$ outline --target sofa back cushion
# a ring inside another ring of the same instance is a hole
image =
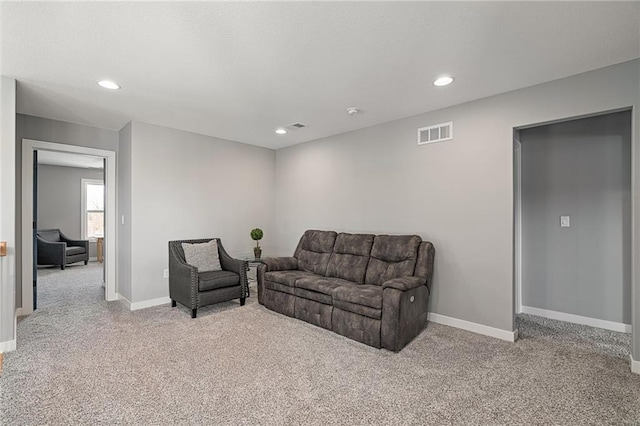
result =
[[[47,229],[45,230],[39,230],[37,231],[37,235],[44,240],[50,242],[61,242],[60,231],[59,229]]]
[[[332,231],[307,230],[301,238],[294,255],[298,260],[298,269],[319,274],[324,276],[326,273],[328,262],[336,239],[337,233]]]
[[[365,280],[365,284],[374,284],[381,285],[388,280],[395,278],[406,276],[413,276],[418,252],[418,248],[422,240],[419,236],[413,235],[394,236],[384,235],[377,235],[374,240],[366,273]]]
[[[375,236],[368,234],[355,234],[341,233],[337,235],[334,247],[327,266],[327,276],[340,278],[360,284],[364,283],[365,276],[371,250]]]

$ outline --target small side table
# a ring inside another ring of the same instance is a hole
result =
[[[104,237],[96,237],[97,245],[97,260],[99,263],[103,263],[104,259],[104,250],[103,252]]]
[[[257,273],[257,268],[262,262],[263,261],[259,258],[255,258],[254,256],[245,256],[247,257],[242,257],[241,259],[247,262],[247,271],[250,271],[251,268],[254,267],[256,268],[256,275]],[[256,281],[255,279],[251,278],[248,277],[248,282],[250,283]]]

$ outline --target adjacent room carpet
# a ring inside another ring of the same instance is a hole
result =
[[[65,271],[41,270],[39,286],[40,308],[31,316],[18,320],[18,350],[5,354],[4,371],[0,380],[0,425],[69,424],[270,424],[289,425],[312,424],[522,425],[569,425],[638,424],[640,420],[640,376],[630,373],[627,335],[607,335],[591,329],[580,334],[530,315],[519,318],[521,340],[510,343],[433,323],[399,354],[377,350],[303,322],[267,310],[257,303],[255,287],[243,308],[237,301],[201,308],[196,319],[191,319],[189,309],[166,305],[130,312],[119,302],[104,302],[100,268],[93,264],[68,267]],[[160,277],[158,285],[167,285]]]

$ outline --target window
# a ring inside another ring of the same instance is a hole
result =
[[[88,179],[82,179],[82,234],[83,238],[101,237],[104,236],[104,181]]]

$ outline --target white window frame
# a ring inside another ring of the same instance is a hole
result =
[[[90,236],[86,235],[87,215],[90,212],[99,211],[97,210],[88,210],[86,206],[87,190],[87,185],[91,184],[94,185],[98,185],[98,184],[103,186],[103,190],[106,189],[104,180],[82,178],[81,181],[81,239],[90,239],[93,241],[94,236]],[[103,215],[105,214],[105,210],[103,209]]]

